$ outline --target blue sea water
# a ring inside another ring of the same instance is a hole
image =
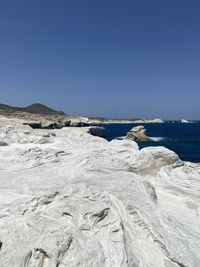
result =
[[[155,123],[143,124],[147,130],[149,136],[154,138],[154,140],[142,142],[138,142],[139,147],[141,148],[149,146],[164,146],[172,150],[177,153],[182,160],[193,162],[200,162],[200,123],[182,123],[174,122],[176,123],[169,122],[165,123]],[[109,124],[107,125],[102,125],[105,129],[106,139],[110,140],[121,137],[126,135],[126,134],[132,127],[137,126],[142,124]]]

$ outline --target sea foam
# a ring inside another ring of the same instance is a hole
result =
[[[164,140],[166,138],[162,137],[151,137],[149,138],[153,141],[159,142]]]

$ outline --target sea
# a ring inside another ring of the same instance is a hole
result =
[[[196,163],[200,163],[200,122],[188,123],[181,123],[174,121],[171,121],[163,123],[127,124],[110,124],[102,125],[105,129],[106,140],[119,139],[123,139],[126,135],[126,134],[131,128],[135,126],[142,125],[147,129],[147,134],[151,137],[151,141],[138,142],[139,147],[142,148],[150,146],[164,146],[177,153],[181,160],[188,161]]]

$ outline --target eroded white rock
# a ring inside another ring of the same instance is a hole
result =
[[[18,121],[0,118],[0,139],[9,144],[0,148],[0,266],[13,267],[68,267],[79,266],[90,267],[94,266],[105,267],[150,267],[198,267],[200,260],[200,246],[199,242],[200,228],[199,206],[200,202],[200,165],[180,161],[175,153],[163,147],[150,147],[139,150],[138,145],[132,140],[114,140],[109,142],[104,139],[92,136],[87,133],[88,129],[80,128],[65,128],[58,130],[34,130]]]

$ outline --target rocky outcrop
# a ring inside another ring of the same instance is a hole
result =
[[[144,126],[135,126],[137,127],[133,127],[127,134],[127,138],[131,139],[135,141],[147,141],[151,138],[148,137],[146,129],[145,130]]]
[[[24,125],[29,125],[31,128],[36,129],[60,129],[64,127],[84,127],[89,126],[90,124],[87,118],[81,117],[79,116],[75,117],[66,115],[64,112],[58,111],[57,111],[46,106],[38,103],[23,108],[7,106],[9,105],[0,104],[0,115],[2,115],[8,118],[16,118],[20,119],[24,121]]]
[[[36,129],[53,129],[57,128],[58,129],[63,127],[70,126],[71,118],[61,111],[57,111],[46,106],[38,103],[22,108],[18,107],[12,107],[7,105],[1,104],[0,105],[0,114],[8,118],[16,118],[20,119],[24,121],[24,125],[29,125],[31,128]]]
[[[96,136],[100,137],[105,138],[105,128],[104,127],[92,126],[90,127],[89,128],[89,133],[95,136]]]
[[[7,146],[9,144],[5,142],[3,142],[5,141],[0,141],[0,146]]]
[[[94,267],[151,267],[198,267],[200,260],[200,246],[199,242],[200,230],[199,212],[200,208],[200,165],[181,161],[175,153],[163,147],[149,147],[139,150],[137,143],[129,139],[108,141],[88,134],[88,128],[83,127],[79,128],[71,127],[53,130],[47,129],[33,129],[19,120],[0,117],[0,139],[9,144],[0,148],[0,266],[13,267],[64,267],[69,266]]]
[[[29,121],[22,123],[25,125],[27,125],[34,129],[61,129],[61,128],[70,126],[70,121],[68,120],[60,120],[60,119],[53,121],[51,121],[43,119],[43,120],[39,122],[40,121],[32,122],[33,121],[29,122]]]

